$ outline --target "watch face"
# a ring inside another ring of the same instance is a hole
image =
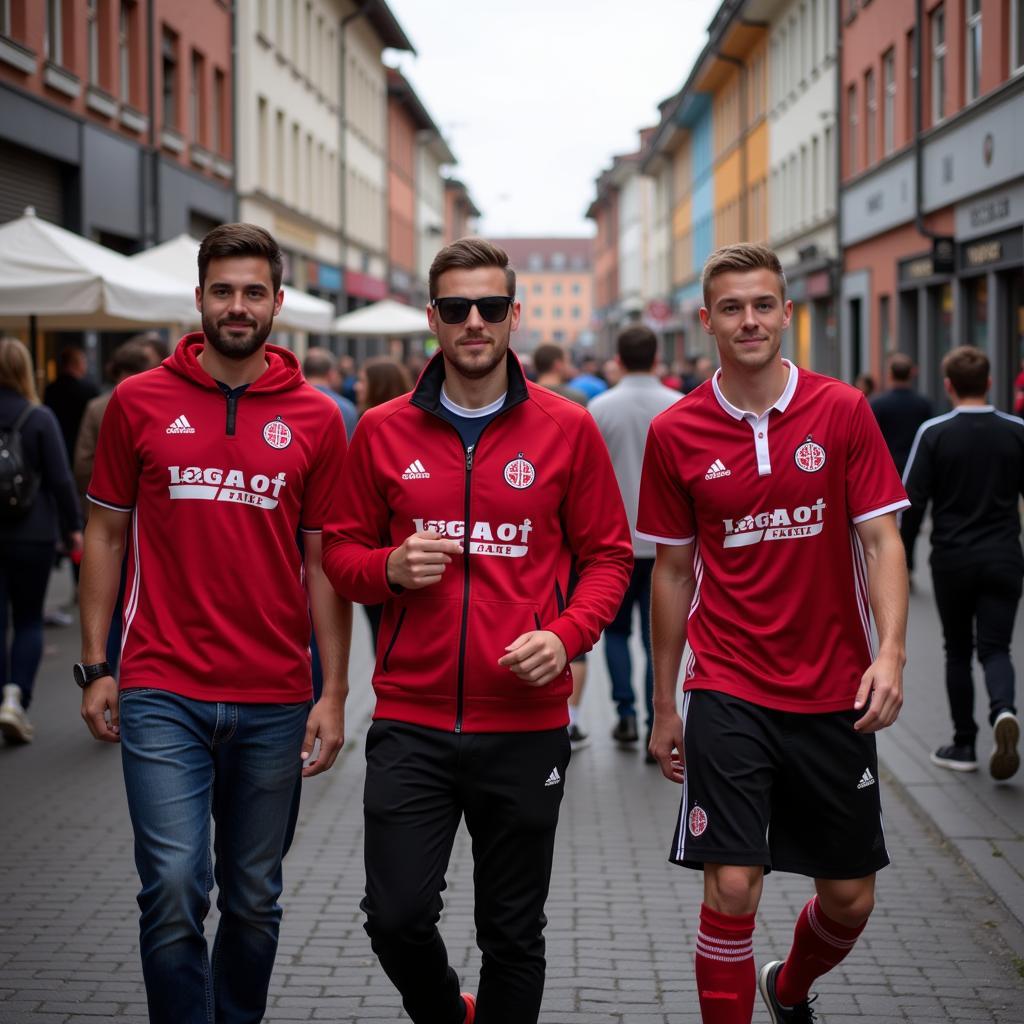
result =
[[[84,669],[82,665],[77,662],[73,667],[73,677],[76,684],[83,688],[86,685]]]

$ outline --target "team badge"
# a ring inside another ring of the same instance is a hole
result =
[[[536,476],[535,466],[525,459],[522,452],[519,452],[517,458],[508,462],[504,468],[504,478],[507,484],[516,489],[526,489],[532,485]]]
[[[708,818],[706,812],[696,804],[689,813],[688,820],[688,827],[692,836],[698,837],[704,833],[708,826]]]
[[[822,446],[812,441],[809,434],[805,441],[795,450],[794,460],[797,467],[804,472],[813,473],[822,469],[826,462],[826,451]]]
[[[279,416],[277,419],[267,422],[263,428],[263,438],[270,447],[280,450],[288,447],[292,440],[292,431]]]

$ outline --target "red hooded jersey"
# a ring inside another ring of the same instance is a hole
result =
[[[230,400],[197,361],[206,339],[200,332],[185,336],[173,354],[154,370],[127,379],[117,387],[104,416],[88,498],[97,504],[132,513],[120,683],[122,688],[155,687],[200,700],[262,703],[306,701],[311,696],[309,641],[310,624],[297,531],[320,532],[339,497],[338,481],[346,447],[344,426],[336,404],[305,382],[293,353],[267,345],[267,370],[238,397]]]
[[[341,595],[363,603],[384,603],[373,683],[377,699],[375,716],[456,732],[532,731],[565,726],[571,683],[570,669],[544,687],[531,687],[498,663],[509,643],[526,631],[545,629],[558,634],[570,659],[591,647],[619,607],[632,567],[630,532],[608,454],[595,422],[582,407],[526,380],[517,359],[509,353],[509,395],[503,410],[485,428],[474,448],[467,452],[455,427],[438,414],[445,365],[439,353],[427,367],[413,392],[366,412],[355,434],[342,477],[346,501],[324,532],[324,568]],[[410,534],[429,529],[463,542],[464,554],[450,562],[438,584],[395,594],[386,579],[386,559]],[[579,575],[567,600],[570,571]]]

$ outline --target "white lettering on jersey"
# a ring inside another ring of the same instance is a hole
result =
[[[816,535],[822,533],[824,511],[827,505],[820,497],[813,505],[796,507],[791,510],[778,508],[770,512],[762,512],[745,516],[738,520],[724,519],[724,547],[742,547],[766,541],[798,538]]]
[[[500,523],[496,527],[487,521],[477,521],[473,523],[470,532],[469,553],[477,554],[516,558],[524,557],[528,552],[527,538],[533,529],[531,519],[526,519],[521,523]],[[465,536],[465,523],[461,520],[448,521],[414,518],[413,522],[416,532],[434,531],[445,537],[461,539]],[[518,539],[518,544],[509,543]]]
[[[272,477],[258,473],[247,478],[242,470],[192,466],[188,467],[169,466],[169,497],[173,500],[206,500],[239,503],[266,509],[276,508],[281,491],[286,484],[286,474],[282,470]]]

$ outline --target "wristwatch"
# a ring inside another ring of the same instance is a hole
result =
[[[113,674],[110,666],[107,660],[99,663],[90,664],[76,663],[73,667],[73,674],[76,684],[83,689],[99,678]]]

